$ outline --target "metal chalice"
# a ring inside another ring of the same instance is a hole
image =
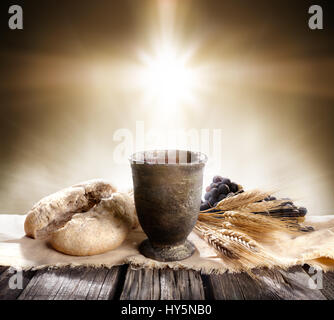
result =
[[[158,261],[173,261],[186,259],[192,255],[195,250],[194,245],[186,239],[195,225],[198,217],[200,207],[204,166],[208,157],[202,153],[182,150],[157,150],[134,153],[130,158],[133,179],[135,204],[140,225],[148,238],[141,243],[139,250],[145,256]]]

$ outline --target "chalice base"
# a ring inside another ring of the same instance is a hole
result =
[[[139,249],[140,253],[149,258],[152,259],[163,262],[184,260],[189,257],[193,254],[195,250],[195,246],[190,241],[186,240],[183,244],[179,244],[174,246],[168,245],[152,245],[148,238],[140,244]]]

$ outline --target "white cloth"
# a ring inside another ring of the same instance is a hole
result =
[[[109,267],[129,263],[137,267],[149,267],[160,268],[169,267],[175,269],[181,268],[198,270],[204,273],[222,273],[226,271],[242,271],[234,269],[225,259],[218,257],[215,250],[196,234],[192,232],[188,239],[194,243],[197,249],[193,256],[182,261],[165,263],[159,262],[146,258],[139,253],[138,246],[146,237],[141,229],[133,230],[121,246],[113,250],[103,254],[93,256],[81,257],[69,256],[56,251],[50,247],[46,240],[36,240],[26,237],[24,231],[24,226],[25,215],[0,215],[0,265],[18,267],[25,269],[47,267],[57,267],[69,265],[75,266],[82,265],[98,267],[102,266]],[[325,269],[334,271],[334,216],[325,216],[323,217],[308,217],[305,224],[312,226],[317,230],[294,239],[284,239],[272,248],[267,248],[275,258],[278,266],[283,267],[306,263],[319,265]],[[250,269],[258,266],[249,266]],[[266,266],[265,262],[260,266]]]

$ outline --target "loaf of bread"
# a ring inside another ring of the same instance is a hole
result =
[[[100,180],[90,180],[62,190],[46,197],[37,202],[29,212],[25,221],[24,228],[27,236],[34,238],[46,238],[51,232],[56,230],[70,220],[75,213],[85,212],[92,208],[95,204],[99,203],[102,198],[106,198],[116,191],[116,188],[106,181]]]
[[[87,212],[75,214],[70,221],[66,223],[63,227],[52,233],[50,239],[50,243],[52,247],[59,251],[70,255],[83,256],[100,254],[118,247],[125,239],[130,230],[138,225],[133,200],[128,194],[114,193],[108,198],[102,199],[100,203],[95,206]]]
[[[100,180],[92,180],[72,186],[46,197],[39,201],[29,212],[26,218],[24,227],[27,236],[38,239],[47,239],[53,248],[65,254],[80,256],[99,254],[114,249],[122,243],[131,229],[139,226],[134,204],[133,196],[126,193],[117,193],[115,188],[108,182]]]

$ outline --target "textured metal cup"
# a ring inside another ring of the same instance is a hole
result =
[[[203,176],[203,169],[207,159],[206,155],[196,152],[177,150],[159,150],[157,151],[151,151],[139,152],[132,155],[130,159],[133,179],[135,204],[140,224],[142,228],[148,237],[139,247],[140,252],[147,257],[160,261],[171,261],[182,260],[192,255],[195,249],[194,245],[186,238],[195,226],[198,216],[200,207],[201,199]]]

